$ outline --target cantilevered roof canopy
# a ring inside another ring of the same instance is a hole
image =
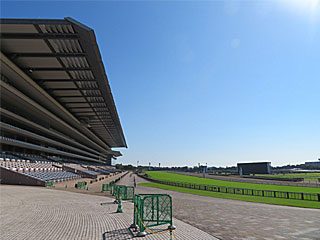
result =
[[[110,147],[127,147],[117,112],[95,36],[94,31],[71,18],[66,18],[62,20],[18,19],[0,19],[1,39],[1,51],[12,61],[18,66],[49,94],[55,99],[77,119],[87,126],[91,131]]]

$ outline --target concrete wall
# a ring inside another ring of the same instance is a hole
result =
[[[8,184],[21,185],[40,186],[45,186],[45,182],[43,181],[37,180],[35,179],[13,171],[0,167],[0,172],[1,184]]]

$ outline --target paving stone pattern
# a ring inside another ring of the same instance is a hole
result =
[[[128,230],[128,228],[132,222],[133,212],[133,204],[129,202],[124,202],[124,207],[125,213],[115,213],[117,205],[113,203],[114,199],[108,197],[77,193],[39,187],[16,186],[0,185],[0,240],[7,240],[17,239],[22,240],[57,240],[61,239],[66,240],[85,240],[90,239],[117,240],[132,239],[132,236]],[[176,235],[179,240],[189,239],[202,240],[217,239],[210,235],[194,227],[174,218],[174,224],[177,226]],[[144,240],[169,240],[169,233],[161,235],[148,235]],[[160,228],[155,229],[155,231],[163,230],[164,227]]]
[[[173,213],[175,217],[198,228],[203,230],[220,239],[237,240],[245,239],[250,240],[272,240],[276,239],[293,240],[320,240],[320,210],[316,209],[307,209],[248,202],[242,201],[201,196],[170,191],[146,187],[138,186],[136,190],[137,193],[169,193],[173,199]],[[137,183],[146,182],[146,180],[129,174],[118,183],[121,184],[132,185],[134,176]]]

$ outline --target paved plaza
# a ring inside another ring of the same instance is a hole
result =
[[[175,217],[198,228],[203,230],[220,239],[235,240],[247,239],[248,240],[274,240],[278,239],[289,240],[320,240],[320,210],[316,209],[308,209],[248,202],[226,199],[215,198],[182,193],[146,187],[138,186],[136,193],[169,193],[173,199],[173,213]],[[127,175],[118,184],[132,184],[134,176]],[[135,176],[137,183],[142,182],[146,182],[146,180]]]
[[[117,205],[112,203],[114,199],[108,197],[77,193],[39,187],[16,186],[0,185],[0,240],[7,240],[17,239],[22,240],[51,240],[55,240],[59,239],[68,240],[86,240],[90,239],[95,240],[99,239],[108,240],[123,240],[133,238],[128,229],[132,222],[133,212],[133,204],[128,202],[124,203],[124,207],[125,213],[115,213]],[[187,239],[204,240],[217,239],[210,235],[194,227],[174,218],[174,224],[177,228],[176,235],[179,240]],[[161,235],[149,235],[143,239],[150,240],[169,240],[169,233]],[[158,228],[156,231],[162,229]]]
[[[102,182],[93,184],[88,191],[71,188],[66,189],[61,186],[54,189],[38,187],[0,185],[0,239],[104,239],[113,239],[120,240],[133,238],[127,228],[132,222],[133,203],[124,202],[125,213],[119,214],[115,213],[117,205],[113,204],[113,198],[105,196],[99,191]],[[256,240],[272,240],[276,239],[293,240],[320,240],[320,210],[271,205],[233,200],[200,196],[139,186],[137,186],[136,193],[169,193],[173,199],[173,205],[174,223],[177,227],[176,234],[179,240],[197,239]],[[117,184],[132,185],[135,176],[137,183],[146,181],[136,176],[128,174]],[[162,235],[150,235],[143,239],[169,239],[169,233]],[[82,191],[82,193],[68,191]]]

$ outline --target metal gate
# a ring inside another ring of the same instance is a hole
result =
[[[134,198],[134,225],[138,225],[140,232],[144,232],[145,227],[151,227],[166,224],[172,225],[172,199],[170,195],[166,194],[136,194]]]
[[[54,182],[52,181],[48,182],[45,182],[45,186],[48,187],[53,187],[54,186]]]
[[[116,197],[116,198],[119,202],[120,198],[122,200],[133,200],[134,198],[134,187],[130,186],[120,185],[114,185],[114,190]]]
[[[86,183],[87,182],[78,182],[76,186],[78,187],[76,188],[85,189]]]
[[[113,181],[108,184],[102,184],[102,192],[109,191],[111,192],[112,190],[113,185],[114,187],[114,182]]]

